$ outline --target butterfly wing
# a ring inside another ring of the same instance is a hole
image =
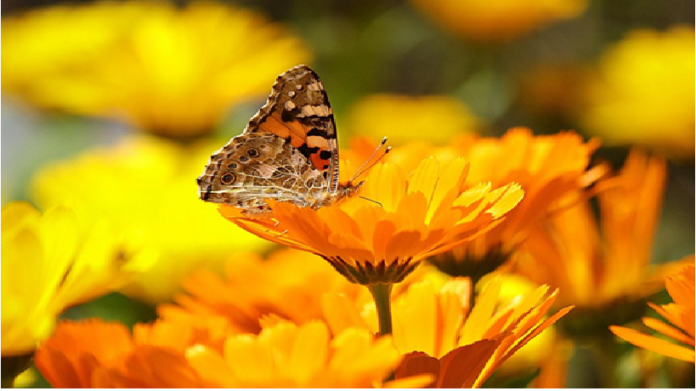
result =
[[[279,76],[265,105],[253,116],[245,129],[243,134],[273,134],[285,140],[309,160],[311,165],[318,170],[328,183],[328,191],[332,194],[336,194],[339,183],[339,160],[337,136],[333,114],[325,89],[317,74],[306,65],[298,65]]]

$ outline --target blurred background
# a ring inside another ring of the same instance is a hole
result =
[[[643,0],[443,0],[167,1],[94,2],[90,1],[8,0],[2,2],[2,205],[15,200],[28,200],[43,210],[57,203],[74,204],[84,220],[105,219],[156,249],[161,257],[151,272],[120,292],[72,309],[64,316],[74,318],[97,316],[130,324],[155,318],[154,304],[171,300],[183,277],[199,267],[217,268],[231,251],[266,251],[269,245],[219,218],[214,207],[198,201],[195,181],[212,153],[239,132],[265,100],[277,75],[297,64],[307,63],[321,76],[333,106],[341,145],[346,148],[353,136],[390,137],[393,145],[417,140],[443,145],[456,135],[468,133],[497,136],[514,126],[527,126],[540,135],[572,129],[587,137],[599,137],[602,145],[593,158],[620,167],[630,148],[636,146],[669,159],[669,177],[653,252],[654,263],[670,261],[694,252],[694,1],[672,0],[668,3]],[[584,373],[579,352],[568,376],[568,386],[593,386],[592,374]]]

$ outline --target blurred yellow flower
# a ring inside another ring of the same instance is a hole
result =
[[[389,156],[389,161],[407,168],[423,157],[432,154],[447,160],[460,156],[470,164],[467,184],[488,183],[493,187],[499,187],[511,182],[518,183],[526,194],[519,205],[508,213],[501,223],[484,234],[429,260],[450,275],[471,277],[476,282],[484,275],[493,271],[507,260],[510,254],[527,236],[531,228],[548,217],[550,213],[563,207],[568,201],[562,199],[569,194],[573,194],[589,185],[604,172],[605,166],[599,166],[588,170],[591,155],[599,145],[595,139],[585,143],[577,133],[564,132],[553,135],[534,136],[528,128],[513,128],[500,138],[467,136],[454,140],[448,147],[436,149],[423,144],[411,144],[395,149]]]
[[[571,316],[572,320],[563,323],[565,330],[576,338],[600,330],[606,331],[610,324],[621,324],[637,318],[643,311],[643,300],[660,289],[662,278],[681,263],[670,263],[657,266],[651,264],[652,244],[662,202],[666,173],[666,164],[664,160],[633,150],[629,155],[621,171],[617,176],[601,180],[598,185],[607,188],[598,195],[601,218],[598,222],[588,203],[581,202],[552,217],[528,238],[518,255],[516,269],[536,282],[561,288],[559,302],[578,305]]]
[[[516,206],[524,194],[516,183],[507,183],[495,189],[488,184],[472,184],[467,192],[463,190],[469,166],[461,159],[455,159],[443,165],[435,158],[426,158],[407,174],[395,165],[387,163],[375,166],[368,174],[359,194],[370,201],[357,197],[316,210],[287,203],[271,203],[273,216],[256,219],[243,215],[240,210],[231,205],[220,205],[221,214],[239,226],[265,239],[322,256],[349,281],[365,285],[390,284],[402,281],[424,258],[447,250],[491,228],[503,216]]]
[[[159,321],[148,325],[136,325],[132,335],[124,325],[94,319],[80,322],[64,322],[59,325],[55,335],[40,347],[35,357],[36,366],[53,387],[124,387],[133,388],[154,387],[159,388],[182,387],[369,387],[380,384],[398,364],[400,357],[389,337],[376,339],[367,330],[350,329],[331,337],[328,327],[320,321],[312,321],[300,326],[283,321],[264,327],[259,335],[243,334],[229,336],[221,346],[211,346],[196,330],[180,324]]]
[[[584,12],[587,6],[587,0],[487,0],[410,0],[418,9],[441,26],[462,38],[468,40],[483,42],[495,42],[511,40],[556,20],[573,18],[578,16]]]
[[[541,287],[506,305],[500,303],[501,278],[495,279],[482,290],[473,309],[469,310],[470,281],[465,278],[454,278],[438,289],[428,280],[415,283],[393,302],[394,342],[400,354],[405,355],[405,360],[397,371],[397,377],[429,373],[435,375],[434,386],[447,388],[480,387],[495,370],[521,348],[569,311],[571,307],[564,308],[548,319],[544,319],[556,296],[556,292],[547,296],[548,287]],[[328,294],[325,299],[325,307],[331,314],[326,317],[333,332],[337,333],[346,328],[360,327],[375,331],[375,313],[368,305],[362,308],[339,294]]]
[[[38,171],[32,181],[32,197],[42,206],[66,201],[79,206],[75,211],[86,220],[105,217],[120,229],[140,235],[143,243],[159,253],[159,259],[149,272],[143,273],[126,289],[126,293],[153,302],[168,301],[180,288],[181,280],[192,271],[205,266],[219,270],[229,254],[244,251],[252,251],[266,247],[266,243],[219,218],[214,208],[197,199],[195,176],[208,159],[208,153],[216,142],[204,143],[187,146],[145,136],[127,138],[114,147],[100,147],[83,153],[75,158],[49,165]]]
[[[193,136],[212,132],[221,123],[230,107],[239,102],[266,94],[268,89],[267,81],[296,64],[308,61],[310,54],[299,38],[282,26],[272,23],[260,14],[217,2],[193,2],[181,7],[168,2],[153,1],[103,2],[77,6],[56,6],[32,11],[2,20],[2,90],[20,97],[38,106],[77,114],[120,119],[144,131],[173,136]]]
[[[78,224],[77,217],[71,209],[61,206],[50,208],[43,215],[27,203],[13,202],[2,208],[2,358],[32,353],[40,341],[48,337],[53,332],[55,320],[66,308],[102,295],[120,287],[139,273],[147,270],[154,260],[154,254],[140,249],[137,243],[121,237],[103,221],[92,224],[86,229]]]
[[[656,319],[646,317],[642,319],[646,326],[679,342],[691,346],[691,348],[681,346],[665,340],[643,334],[630,328],[615,326],[610,327],[613,333],[635,345],[667,356],[690,362],[695,362],[695,331],[694,320],[696,316],[694,303],[695,299],[695,279],[694,256],[692,255],[684,259],[692,264],[685,267],[678,272],[664,277],[667,290],[674,302],[670,304],[659,306],[651,303],[650,306],[668,321],[671,325]]]
[[[466,105],[453,97],[445,96],[412,96],[392,94],[375,94],[363,98],[350,108],[345,128],[351,130],[354,134],[380,138],[388,135],[390,143],[397,145],[416,140],[438,144],[444,144],[450,141],[454,136],[479,131],[481,127],[481,120],[475,117]]]
[[[694,156],[694,133],[695,79],[694,28],[676,27],[666,31],[636,30],[606,52],[600,63],[599,77],[588,86],[588,107],[583,116],[584,125],[588,132],[600,136],[609,144],[617,145],[636,144],[676,157],[688,158]]]

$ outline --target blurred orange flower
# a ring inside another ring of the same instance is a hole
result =
[[[601,180],[599,186],[606,188],[598,195],[601,219],[597,221],[588,203],[580,203],[554,216],[530,236],[523,246],[518,259],[517,270],[537,282],[559,287],[561,291],[560,302],[577,304],[578,308],[572,313],[573,321],[564,322],[566,330],[577,336],[596,330],[605,330],[610,324],[622,324],[638,317],[642,312],[643,300],[660,289],[663,277],[682,263],[672,263],[656,266],[650,265],[654,232],[657,224],[665,184],[666,164],[664,160],[632,150],[618,176]]]
[[[511,40],[538,28],[543,25],[557,20],[577,17],[584,12],[587,6],[587,0],[542,0],[538,1],[526,0],[417,0],[410,0],[417,8],[444,28],[467,40],[486,42],[494,42]]]
[[[40,347],[35,356],[35,364],[52,387],[95,387],[160,388],[183,387],[193,388],[216,387],[369,387],[380,384],[394,370],[401,358],[389,337],[376,339],[365,329],[348,329],[336,336],[331,336],[328,327],[322,322],[312,321],[300,326],[282,320],[266,325],[259,335],[242,334],[230,336],[220,346],[210,345],[206,334],[184,325],[159,321],[148,325],[136,325],[132,336],[124,325],[94,319],[80,322],[64,322],[59,325],[55,334]]]
[[[524,198],[516,208],[512,209],[501,223],[482,235],[429,260],[450,275],[472,277],[475,281],[507,261],[510,254],[523,241],[534,226],[555,211],[563,208],[570,203],[566,196],[577,193],[603,174],[605,167],[601,166],[588,170],[591,155],[598,146],[597,140],[583,141],[582,137],[572,132],[564,132],[553,135],[534,136],[528,128],[513,128],[500,138],[484,138],[475,136],[463,137],[451,143],[448,147],[436,149],[422,145],[413,144],[395,149],[389,156],[390,162],[407,167],[423,155],[434,154],[444,160],[460,156],[470,163],[468,183],[489,183],[495,188],[510,182],[519,183],[525,193]]]
[[[647,335],[626,327],[615,326],[609,327],[613,333],[635,345],[667,356],[690,362],[695,362],[695,331],[694,320],[696,316],[695,309],[695,279],[694,256],[692,255],[684,259],[692,264],[683,268],[679,272],[665,276],[665,282],[667,290],[674,302],[670,304],[660,306],[650,303],[651,307],[667,320],[671,325],[656,319],[646,317],[641,320],[648,327],[664,335],[684,344],[691,346],[691,348],[684,347],[662,339]]]
[[[696,71],[694,47],[694,27],[674,27],[667,31],[641,30],[632,31],[624,39],[608,50],[601,59],[598,77],[587,83],[589,105],[582,115],[583,123],[588,132],[601,137],[609,145],[638,145],[678,158],[693,158],[695,141],[694,125],[695,105],[694,75]]]
[[[426,158],[407,174],[395,165],[387,163],[375,166],[368,175],[360,192],[361,196],[315,210],[308,207],[304,208],[288,203],[272,203],[273,216],[256,219],[245,216],[232,205],[221,205],[219,210],[223,216],[243,228],[267,240],[320,255],[350,281],[362,284],[390,284],[400,281],[415,268],[422,259],[447,250],[472,238],[491,228],[521,200],[523,193],[517,184],[507,183],[495,189],[489,184],[469,184],[469,190],[464,190],[469,166],[461,159],[454,159],[444,165],[435,158]]]
[[[470,312],[469,305],[470,280],[463,278],[454,278],[438,289],[429,281],[418,282],[410,286],[407,291],[393,301],[393,336],[396,347],[405,358],[397,372],[397,377],[428,373],[435,375],[434,385],[441,387],[480,387],[496,369],[522,347],[568,312],[573,307],[566,307],[547,319],[544,319],[557,294],[553,293],[547,296],[548,287],[541,287],[502,307],[499,297],[502,280],[497,278],[484,288]],[[334,334],[348,327],[359,327],[375,330],[375,313],[370,305],[361,308],[340,294],[330,294],[325,297],[326,318]]]
[[[268,92],[268,81],[286,69],[309,59],[308,50],[300,40],[283,26],[273,23],[258,13],[218,2],[194,1],[183,6],[161,1],[134,1],[126,2],[102,1],[91,4],[49,7],[2,19],[2,92],[16,95],[38,106],[77,114],[120,119],[141,130],[171,136],[190,137],[212,132],[220,125],[231,106],[242,101],[262,96]]]
[[[196,345],[201,337],[196,331],[185,326],[157,322],[151,325],[135,325],[132,337],[126,326],[118,323],[109,323],[99,319],[93,319],[77,322],[65,321],[59,324],[54,335],[39,347],[34,358],[36,366],[53,388],[81,388],[86,387],[107,388],[118,387],[135,388],[152,387],[161,388],[180,387],[199,388],[213,385],[202,380],[185,359],[185,352],[187,347]]]
[[[175,296],[175,304],[163,304],[158,307],[158,313],[164,319],[178,323],[204,324],[213,321],[225,324],[229,334],[244,333],[258,333],[261,329],[260,320],[270,315],[301,324],[313,319],[321,319],[321,299],[324,292],[339,292],[355,299],[364,292],[356,285],[349,283],[319,257],[306,252],[289,249],[275,251],[265,260],[255,254],[238,254],[231,256],[225,267],[224,277],[209,271],[198,271],[183,281],[184,290],[188,293]]]

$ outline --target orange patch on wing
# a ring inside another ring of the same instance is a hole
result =
[[[319,156],[322,150],[310,155],[310,159],[314,167],[320,170],[323,170],[327,168],[329,164],[329,160],[327,159],[323,159]]]
[[[271,133],[283,138],[290,138],[291,145],[297,148],[306,143],[307,135],[310,129],[296,121],[288,122],[282,121],[279,114],[274,113],[272,116],[267,117],[265,121],[259,125],[259,130],[262,132]]]

